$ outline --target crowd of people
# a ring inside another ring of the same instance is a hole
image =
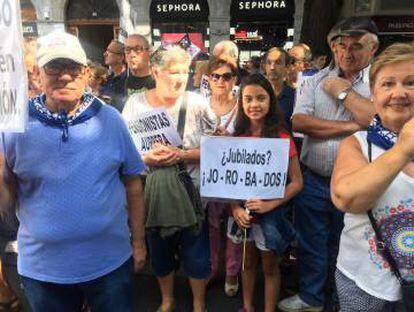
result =
[[[86,308],[92,311],[133,311],[132,272],[140,270],[148,259],[159,286],[161,301],[157,312],[181,311],[174,298],[174,275],[180,264],[190,282],[194,312],[206,311],[206,287],[221,274],[220,262],[224,261],[224,293],[231,297],[242,291],[243,307],[234,307],[241,312],[255,311],[253,295],[259,262],[264,276],[264,311],[374,311],[414,311],[414,200],[414,43],[395,43],[375,57],[379,46],[377,26],[368,18],[360,17],[339,21],[326,36],[332,55],[313,54],[308,44],[300,43],[287,50],[275,46],[240,67],[238,46],[228,39],[215,45],[210,56],[192,57],[185,46],[172,43],[153,48],[144,36],[132,33],[122,42],[111,40],[104,53],[104,64],[89,62],[78,38],[66,33],[54,32],[39,38],[36,54],[26,56],[29,82],[29,118],[25,133],[2,133],[0,137],[0,202],[3,216],[0,246],[2,262],[7,254],[17,253],[19,279],[6,278],[26,311],[81,311]],[[270,200],[254,198],[244,201],[216,201],[199,198],[200,143],[202,135],[289,139],[288,177],[283,198]],[[128,123],[157,108],[164,108],[175,125],[182,140],[181,147],[154,143],[147,153],[140,155],[128,130]],[[298,293],[280,300],[281,280],[280,264],[285,254],[293,250],[298,266]],[[247,229],[244,260],[242,250],[243,229]],[[12,299],[5,309],[20,309]]]

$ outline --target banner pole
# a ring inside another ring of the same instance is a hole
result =
[[[245,269],[246,250],[247,238],[247,228],[244,228],[243,231],[243,247],[242,264],[242,271],[246,270]],[[245,207],[245,211],[246,211],[249,216],[250,214],[250,210],[246,208]]]
[[[246,250],[247,234],[247,230],[245,227],[243,230],[244,234],[243,241],[243,249],[242,266],[242,270],[244,273],[245,268],[245,264]]]

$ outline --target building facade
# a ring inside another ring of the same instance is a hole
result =
[[[163,41],[176,41],[185,36],[202,50],[207,51],[219,41],[225,39],[231,39],[237,42],[242,52],[242,57],[247,57],[261,53],[274,45],[280,46],[289,45],[293,41],[299,41],[302,25],[305,1],[312,0],[21,0],[25,30],[32,30],[32,36],[45,34],[54,29],[66,29],[79,37],[91,59],[101,61],[104,48],[112,38],[121,38],[128,33],[140,33],[156,46]],[[408,41],[414,39],[414,0],[351,0],[345,1],[339,16],[344,17],[357,15],[370,16],[376,21],[380,31],[381,41],[385,44],[396,41]]]
[[[66,29],[78,36],[84,45],[90,58],[100,60],[102,56],[97,51],[101,51],[110,39],[124,36],[128,33],[138,33],[144,35],[153,43],[157,45],[166,40],[174,41],[185,35],[202,50],[207,51],[219,41],[225,39],[233,39],[239,42],[242,50],[253,50],[258,52],[270,45],[279,44],[283,45],[286,41],[293,40],[294,24],[300,28],[300,9],[303,0],[199,0],[47,0],[21,0],[22,7],[26,10],[32,4],[32,17],[36,16],[36,21],[23,19],[27,26],[31,25],[36,28],[35,33],[41,35],[56,29]]]
[[[341,14],[345,17],[352,16],[370,16],[376,23],[379,30],[380,47],[383,48],[394,42],[408,42],[414,40],[414,0],[354,0],[350,1],[345,1]]]

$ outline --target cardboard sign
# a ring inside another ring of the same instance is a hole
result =
[[[205,136],[201,138],[201,169],[200,173],[201,183],[201,196],[211,198],[248,200],[253,198],[266,199],[270,199],[283,198],[286,184],[289,159],[289,139],[253,138],[223,137],[209,137]]]
[[[20,5],[19,1],[11,0],[0,0],[0,94],[0,131],[20,132],[24,131],[27,118],[27,110],[28,92],[27,73],[24,65],[22,45],[22,26],[20,18]]]
[[[182,141],[176,129],[176,125],[172,121],[170,117],[164,108],[158,108],[142,114],[138,116],[135,120],[128,122],[128,127],[135,144],[139,152],[143,155],[149,151],[153,144],[158,142],[167,145],[178,146],[182,145]]]

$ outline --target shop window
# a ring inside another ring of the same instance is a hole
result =
[[[185,0],[181,1],[173,0],[152,0],[150,10],[151,25],[153,30],[152,37],[155,46],[159,45],[163,42],[186,42],[193,49],[191,53],[196,54],[200,50],[204,52],[207,50],[209,37],[208,32],[208,24],[209,8],[207,0]]]
[[[111,40],[115,38],[119,32],[119,11],[116,0],[68,0],[68,4],[66,8],[66,29],[71,33],[78,37],[87,55],[88,59],[98,62],[103,63],[103,52]]]

